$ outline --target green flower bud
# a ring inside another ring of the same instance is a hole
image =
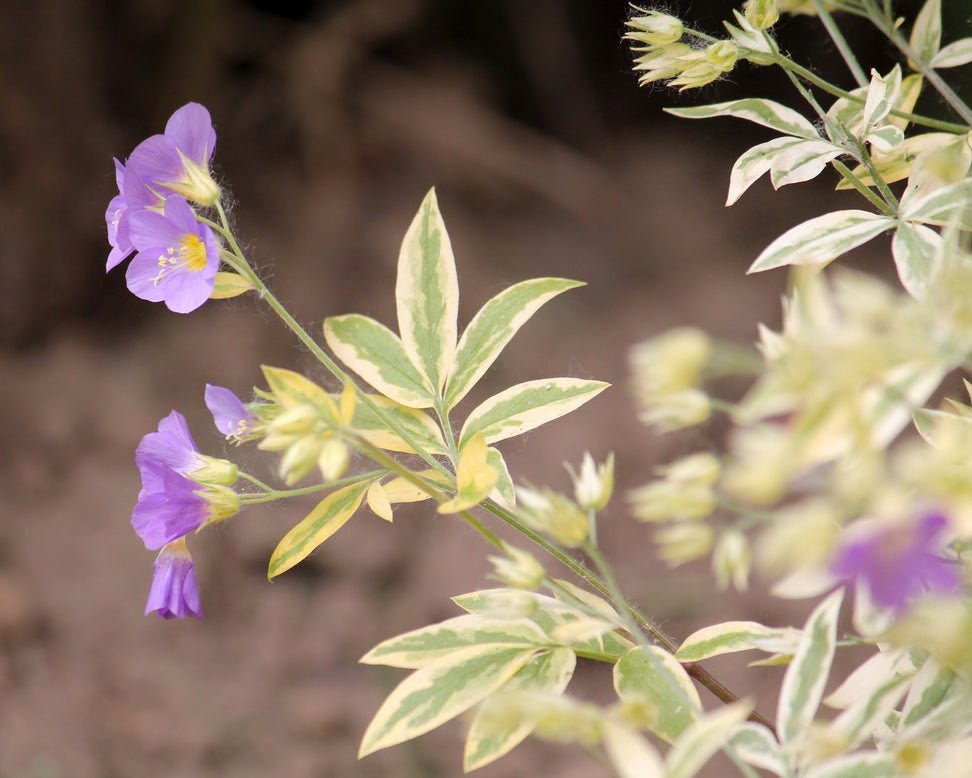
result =
[[[744,13],[747,20],[756,30],[765,30],[775,25],[779,18],[779,9],[775,0],[747,0]]]

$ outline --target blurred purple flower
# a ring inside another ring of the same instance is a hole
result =
[[[138,145],[126,162],[126,168],[133,178],[126,180],[126,196],[135,192],[128,193],[128,182],[135,179],[156,196],[164,198],[169,192],[178,193],[189,200],[211,207],[219,200],[220,192],[210,173],[209,165],[216,143],[216,136],[208,110],[200,104],[191,102],[173,112],[167,123],[164,134],[151,136]]]
[[[962,579],[958,569],[938,554],[942,545],[940,537],[948,524],[945,516],[931,512],[912,524],[890,525],[864,530],[840,548],[831,567],[832,572],[840,578],[865,586],[875,604],[898,613],[902,612],[914,597],[925,591],[932,591],[945,594],[955,593],[961,585]]]
[[[205,402],[213,417],[215,425],[219,431],[229,439],[239,442],[252,432],[252,424],[258,420],[231,390],[223,387],[207,384],[205,391]]]
[[[137,297],[154,302],[164,301],[169,310],[179,313],[188,313],[201,306],[212,294],[220,261],[219,245],[213,232],[208,226],[197,221],[195,214],[184,198],[178,195],[171,195],[165,200],[164,215],[150,210],[140,210],[128,216],[128,238],[138,252],[129,265],[126,275],[127,286]]]
[[[156,560],[153,579],[145,610],[146,615],[156,611],[159,618],[165,619],[193,617],[199,619],[203,618],[198,587],[195,576],[193,562],[184,539],[179,539],[164,545]]]

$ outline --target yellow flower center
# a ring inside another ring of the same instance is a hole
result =
[[[207,257],[205,244],[199,237],[193,234],[185,234],[180,243],[179,252],[184,267],[189,270],[195,272],[200,272],[205,268]]]

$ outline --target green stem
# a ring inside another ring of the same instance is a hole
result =
[[[833,160],[831,163],[844,179],[869,201],[883,213],[889,216],[895,216],[894,210],[863,183],[863,181],[851,171],[848,167],[838,160]]]
[[[242,477],[264,490],[263,494],[241,494],[241,504],[257,504],[324,491],[375,478],[387,471],[383,470],[375,470],[334,481],[301,488],[282,490],[275,489],[263,483],[257,479],[245,473],[239,473]]]
[[[830,36],[859,86],[863,87],[869,82],[865,75],[852,50],[827,9],[823,0],[812,0],[815,9],[821,22]]]

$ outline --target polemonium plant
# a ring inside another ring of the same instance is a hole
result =
[[[926,0],[915,18],[901,18],[890,0],[748,0],[714,37],[669,10],[633,8],[626,27],[640,84],[710,92],[737,67],[779,67],[786,73],[805,112],[759,96],[669,110],[686,118],[731,117],[761,124],[772,137],[743,152],[727,176],[730,205],[766,174],[775,189],[826,175],[862,196],[861,207],[824,213],[786,231],[755,258],[749,272],[791,269],[780,332],[762,326],[754,350],[721,344],[691,326],[660,334],[631,350],[632,384],[641,420],[666,435],[724,416],[731,430],[721,450],[715,442],[658,468],[657,478],[626,495],[634,519],[650,524],[658,555],[672,566],[708,557],[718,588],[768,585],[768,596],[812,598],[811,614],[802,625],[766,625],[754,620],[714,624],[677,641],[623,594],[599,543],[598,515],[614,493],[613,463],[577,453],[570,493],[516,479],[497,443],[569,414],[608,388],[603,382],[562,377],[520,382],[487,398],[475,395],[477,383],[519,329],[551,299],[581,284],[560,277],[523,280],[489,299],[463,328],[458,322],[458,271],[434,191],[427,194],[404,237],[394,287],[398,330],[361,314],[330,315],[318,339],[298,324],[253,269],[231,229],[210,166],[216,138],[208,111],[192,103],[176,111],[165,129],[115,165],[119,192],[106,210],[111,269],[134,253],[127,275],[132,292],[185,314],[212,300],[256,292],[333,377],[325,386],[285,367],[263,366],[264,384],[251,392],[207,385],[204,396],[219,432],[236,445],[252,444],[276,455],[280,488],[199,451],[181,415],[173,410],[135,453],[143,484],[131,521],[148,548],[160,550],[145,612],[164,618],[203,617],[187,537],[256,503],[317,492],[321,499],[270,553],[268,576],[283,575],[365,508],[390,522],[397,503],[428,501],[436,512],[466,522],[486,540],[498,585],[454,598],[457,616],[383,641],[361,660],[410,671],[385,700],[362,737],[361,756],[411,739],[463,714],[468,722],[463,768],[470,771],[495,761],[529,736],[579,743],[610,773],[625,778],[692,778],[721,750],[737,775],[799,778],[965,777],[972,752],[972,606],[967,552],[972,529],[972,406],[944,391],[949,376],[964,375],[972,355],[972,111],[938,72],[972,62],[972,39],[943,31],[941,0]],[[831,83],[781,50],[772,29],[790,14],[815,15],[847,66],[846,83]],[[786,665],[773,713],[756,710],[744,690],[731,690],[706,668],[709,658],[744,650],[761,653],[758,663]],[[902,56],[887,72],[864,68],[840,31],[849,16],[869,20]],[[594,704],[569,689],[578,657],[612,665],[613,704]],[[853,248],[884,240],[900,285],[831,265]],[[749,390],[731,403],[710,389],[727,373],[749,377]],[[936,118],[913,112],[923,90],[936,92],[950,114]],[[835,655],[851,646],[850,674],[832,679]],[[497,538],[492,521],[511,526],[528,549]],[[541,550],[567,567],[570,580],[548,575]],[[455,409],[470,394],[475,405],[464,417]],[[700,685],[719,702],[703,704]]]

